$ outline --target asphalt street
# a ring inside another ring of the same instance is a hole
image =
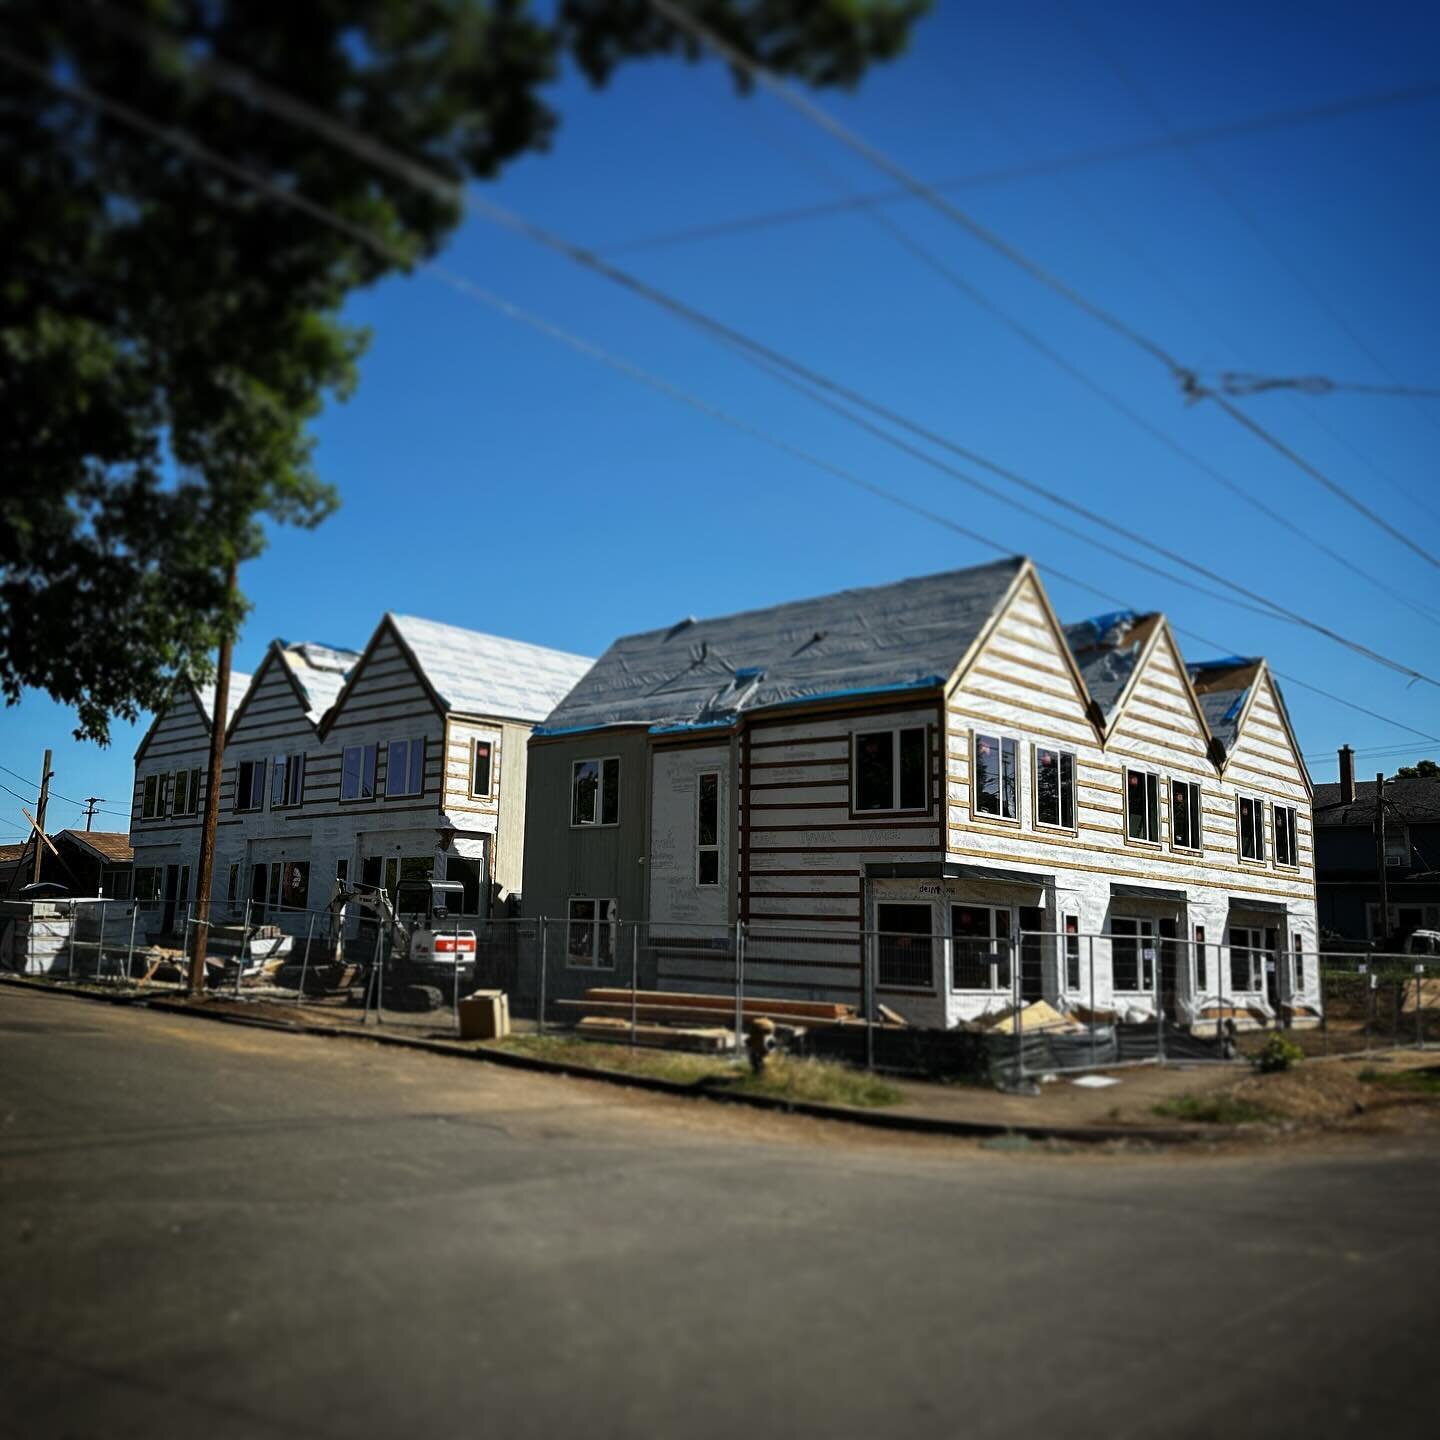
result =
[[[1428,1378],[1440,1322],[1440,1156],[1432,1140],[1397,1139],[1245,1155],[1034,1155],[874,1134],[333,1039],[282,1035],[0,987],[0,1435],[22,1437],[172,1437],[689,1436],[1433,1436],[1438,1406]]]

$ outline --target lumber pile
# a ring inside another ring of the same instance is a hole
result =
[[[575,1029],[576,1035],[582,1038],[613,1044],[633,1043],[650,1047],[703,1053],[724,1054],[735,1049],[734,1030],[722,1027],[688,1027],[638,1023],[633,1033],[627,1020],[606,1016],[587,1016],[580,1020]]]
[[[586,991],[584,1000],[559,1003],[576,1006],[590,1013],[630,1015],[632,1000],[639,1012],[651,1011],[661,1015],[732,1019],[737,1011],[734,996],[670,991],[642,991],[637,994],[624,987],[592,987]],[[840,1003],[790,1000],[748,995],[744,998],[742,1013],[745,1020],[761,1017],[800,1023],[827,1024],[855,1018],[855,1007]]]

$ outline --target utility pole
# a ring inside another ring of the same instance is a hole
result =
[[[192,996],[202,995],[205,987],[205,961],[211,917],[211,900],[215,846],[218,824],[233,639],[227,630],[222,633],[217,663],[214,706],[211,724],[211,742],[205,807],[199,858],[196,897],[197,918],[189,977],[189,991]],[[237,562],[232,558],[227,570],[227,593],[233,597],[238,583]]]
[[[52,750],[45,749],[37,810],[35,819],[36,829],[35,852],[33,864],[32,883],[38,883],[40,879],[44,847],[39,837],[44,835],[50,778],[52,778]]]
[[[1390,931],[1388,901],[1388,886],[1386,856],[1385,806],[1383,789],[1384,779],[1383,772],[1376,775],[1376,817],[1375,821],[1376,855],[1380,897],[1380,931],[1382,946],[1388,942]]]
[[[97,806],[103,802],[104,797],[96,797],[92,796],[87,798],[85,802],[86,808],[86,831],[90,832],[92,828],[93,817]]]

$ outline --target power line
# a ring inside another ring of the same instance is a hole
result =
[[[1326,395],[1336,393],[1354,393],[1380,396],[1440,399],[1440,387],[1336,381],[1324,376],[1275,377],[1261,376],[1238,372],[1222,372],[1218,383],[1225,394],[1242,398],[1276,390],[1293,390],[1308,395]]]
[[[1014,549],[803,450],[560,327],[517,306],[431,261],[409,262],[468,296],[676,399],[867,492],[1002,554],[1012,554]],[[409,261],[390,242],[297,193],[280,187],[272,180],[213,152],[181,131],[159,124],[128,106],[55,74],[0,44],[0,59],[61,93],[111,115],[191,157],[239,180],[249,188],[334,228],[396,262]],[[1302,688],[1438,744],[1440,739],[1306,682],[1294,679]],[[1113,604],[1126,605],[1124,600],[1056,567],[1044,565],[1050,573]],[[1228,647],[1177,626],[1176,630],[1222,652]],[[1278,678],[1292,679],[1275,670]]]
[[[1152,553],[1243,596],[1290,623],[1306,628],[1409,678],[1440,687],[1440,681],[1351,639],[1222,575],[1180,553],[1149,539],[921,424],[612,265],[582,247],[497,204],[466,193],[460,186],[309,104],[271,86],[252,73],[211,56],[196,58],[195,65],[218,85],[254,105],[315,133],[402,180],[484,217],[615,283],[725,344],[771,375],[777,366],[805,382],[804,394],[824,391],[973,464]],[[175,45],[173,37],[142,26],[145,39]],[[973,488],[987,489],[974,478],[949,468],[945,472]],[[1121,560],[1144,570],[1156,568],[1126,552],[1118,552]],[[860,426],[887,443],[898,444],[888,432],[868,424]],[[1067,532],[1113,555],[1117,552],[1082,533]],[[845,407],[829,407],[852,424],[860,419]],[[133,35],[135,30],[127,23],[120,28]],[[1194,588],[1193,583],[1166,576]]]
[[[652,9],[845,146],[902,185],[956,225],[1071,304],[1166,367],[1187,397],[1194,399],[1213,398],[1220,409],[1400,543],[1438,569],[1439,560],[1267,431],[1242,415],[1229,401],[1202,385],[1194,371],[1177,360],[1160,343],[1136,329],[1117,314],[1084,295],[964,211],[849,128],[821,106],[783,82],[768,69],[714,33],[700,21],[668,0],[647,0]]]
[[[947,191],[1049,177],[1079,168],[1087,168],[1191,145],[1200,145],[1276,129],[1287,128],[1376,109],[1440,98],[1440,83],[1430,83],[1273,113],[1245,120],[1168,133],[1147,140],[1077,152],[1007,167],[998,167],[932,182],[933,189]],[[611,255],[661,249],[842,215],[873,206],[885,206],[917,198],[909,188],[895,188],[860,193],[852,198],[784,208],[594,246],[598,254]]]

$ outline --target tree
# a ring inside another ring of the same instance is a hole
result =
[[[8,0],[0,14],[0,221],[12,248],[0,284],[0,685],[11,704],[30,686],[78,709],[80,737],[107,741],[110,719],[159,708],[180,668],[204,676],[209,654],[243,617],[244,599],[226,583],[231,565],[261,552],[267,523],[318,524],[338,498],[315,469],[308,426],[326,400],[350,393],[366,336],[337,318],[348,293],[439,249],[462,216],[456,202],[406,184],[209,84],[192,58],[206,53],[250,68],[265,81],[457,181],[495,177],[511,159],[552,145],[560,122],[542,95],[568,60],[598,87],[625,61],[698,49],[640,0],[560,0],[541,17],[523,0],[262,0]],[[775,69],[816,85],[854,85],[870,62],[899,54],[927,0],[693,0],[694,13],[725,39]],[[50,86],[25,62],[112,98],[383,236],[395,253],[386,257]]]
[[[1397,778],[1415,779],[1420,778],[1435,778],[1440,775],[1440,766],[1432,759],[1422,759],[1413,766],[1403,766],[1397,769],[1396,774]]]

